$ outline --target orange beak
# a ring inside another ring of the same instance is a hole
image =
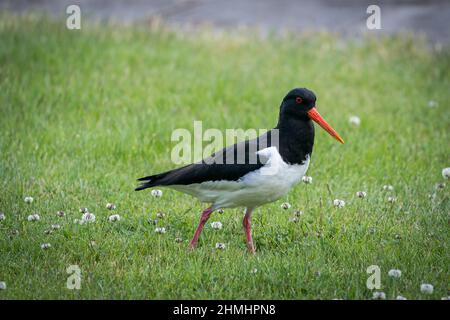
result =
[[[333,137],[338,141],[344,144],[344,141],[339,135],[322,117],[318,112],[315,107],[311,108],[307,113],[310,118],[318,124]]]

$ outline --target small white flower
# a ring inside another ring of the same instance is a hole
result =
[[[297,211],[294,211],[294,216],[299,217],[302,215],[303,215],[303,211],[299,210],[295,210]]]
[[[444,179],[449,179],[450,177],[450,167],[446,167],[448,168],[444,168],[442,171],[442,175]]]
[[[391,185],[384,185],[383,188],[384,191],[393,191],[394,189],[395,188]]]
[[[360,118],[357,116],[351,116],[349,119],[349,123],[352,125],[359,126],[361,122]]]
[[[95,216],[93,213],[86,212],[88,213],[84,213],[82,216],[80,224],[88,223],[93,222],[95,222],[96,217]]]
[[[450,296],[444,296],[446,297],[442,297],[441,300],[450,300]]]
[[[391,269],[390,271],[389,269],[388,275],[389,277],[394,278],[400,278],[402,273],[401,274],[401,270],[397,269]]]
[[[80,213],[88,213],[89,209],[88,211],[88,208],[84,208],[86,207],[82,208],[79,209]]]
[[[41,248],[45,250],[50,248],[51,246],[51,244],[49,243],[43,243],[42,245],[41,243]]]
[[[52,224],[51,227],[53,230],[57,230],[60,229],[60,225],[58,224]]]
[[[39,215],[35,213],[36,214],[29,215],[27,218],[27,220],[32,222],[34,221],[38,221],[40,220],[40,216]]]
[[[290,217],[290,221],[294,223],[297,223],[299,220],[297,216],[295,216],[291,218]]]
[[[446,185],[445,182],[441,182],[441,183],[436,184],[435,188],[438,189],[444,189]]]
[[[224,210],[223,209],[219,209],[216,211],[220,214],[223,214],[224,212]]]
[[[303,175],[302,180],[305,184],[311,184],[312,182],[312,177],[310,176],[304,176]]]
[[[357,193],[356,191],[356,196],[359,198],[365,198],[367,195],[367,193],[363,191],[358,191]]]
[[[116,214],[112,215],[111,214],[108,218],[109,221],[112,222],[120,221],[121,219],[120,215]]]
[[[163,212],[159,212],[156,214],[157,218],[161,219],[165,217],[163,216],[165,216]]]
[[[116,209],[116,205],[112,203],[107,203],[106,206],[107,209],[110,210],[114,210]]]
[[[434,289],[433,285],[429,284],[421,284],[420,289],[421,292],[427,294],[432,294]]]
[[[285,210],[289,209],[291,206],[289,203],[286,202],[281,204],[281,208]]]
[[[5,282],[4,281],[0,281],[0,290],[5,290],[7,287]]]
[[[176,239],[175,237],[175,242],[180,243],[184,240],[183,239],[179,237],[177,237]]]
[[[0,221],[6,220],[5,219],[6,217],[4,213],[0,213]]]
[[[58,211],[57,214],[58,217],[64,217],[65,216],[65,212],[63,211]]]
[[[215,247],[217,248],[215,249],[222,250],[226,248],[224,247],[226,247],[224,243],[216,243]]]
[[[430,108],[434,108],[438,107],[438,103],[436,101],[432,100],[431,100],[429,101],[428,102],[428,107]]]
[[[259,271],[258,270],[257,268],[253,268],[250,272],[250,273],[255,274]]]
[[[387,201],[390,203],[394,203],[398,200],[396,199],[398,198],[391,196],[387,198]]]
[[[155,227],[155,232],[161,234],[162,234],[166,233],[166,229],[163,227],[157,227],[156,229]]]
[[[341,208],[345,206],[345,202],[344,200],[336,199],[333,201],[333,205],[338,208]]]
[[[222,229],[222,223],[218,221],[213,222],[211,223],[211,227],[216,230],[218,230]]]
[[[31,204],[32,203],[34,199],[32,197],[28,196],[24,198],[25,203]]]
[[[408,299],[400,295],[399,294],[396,298],[396,300],[406,300]]]
[[[374,292],[373,293],[373,299],[380,300],[385,300],[386,298],[386,296],[384,292],[380,291],[376,291]]]
[[[157,189],[155,189],[151,191],[151,195],[156,198],[160,198],[162,195],[162,191]]]

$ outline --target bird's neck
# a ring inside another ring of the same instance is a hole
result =
[[[314,141],[314,126],[312,122],[309,118],[298,118],[285,116],[281,113],[277,126],[274,128],[278,130],[279,138],[279,152],[284,161],[291,164],[301,164],[306,160],[308,156],[310,157],[312,153]]]

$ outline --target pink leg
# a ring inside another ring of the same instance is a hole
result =
[[[249,251],[253,254],[255,254],[255,248],[253,242],[251,231],[251,214],[253,210],[252,208],[247,208],[246,211],[243,221],[244,230],[246,237],[247,246]]]
[[[205,224],[209,218],[211,214],[214,210],[210,207],[206,209],[202,212],[202,213],[199,224],[197,228],[191,241],[190,242],[189,247],[190,249],[194,249],[196,247],[198,240],[199,237]]]

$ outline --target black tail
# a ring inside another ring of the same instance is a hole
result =
[[[138,191],[153,187],[160,185],[162,184],[158,181],[161,179],[166,176],[167,173],[160,173],[162,174],[158,174],[145,177],[137,179],[138,181],[142,181],[142,184],[135,189],[135,191]]]

